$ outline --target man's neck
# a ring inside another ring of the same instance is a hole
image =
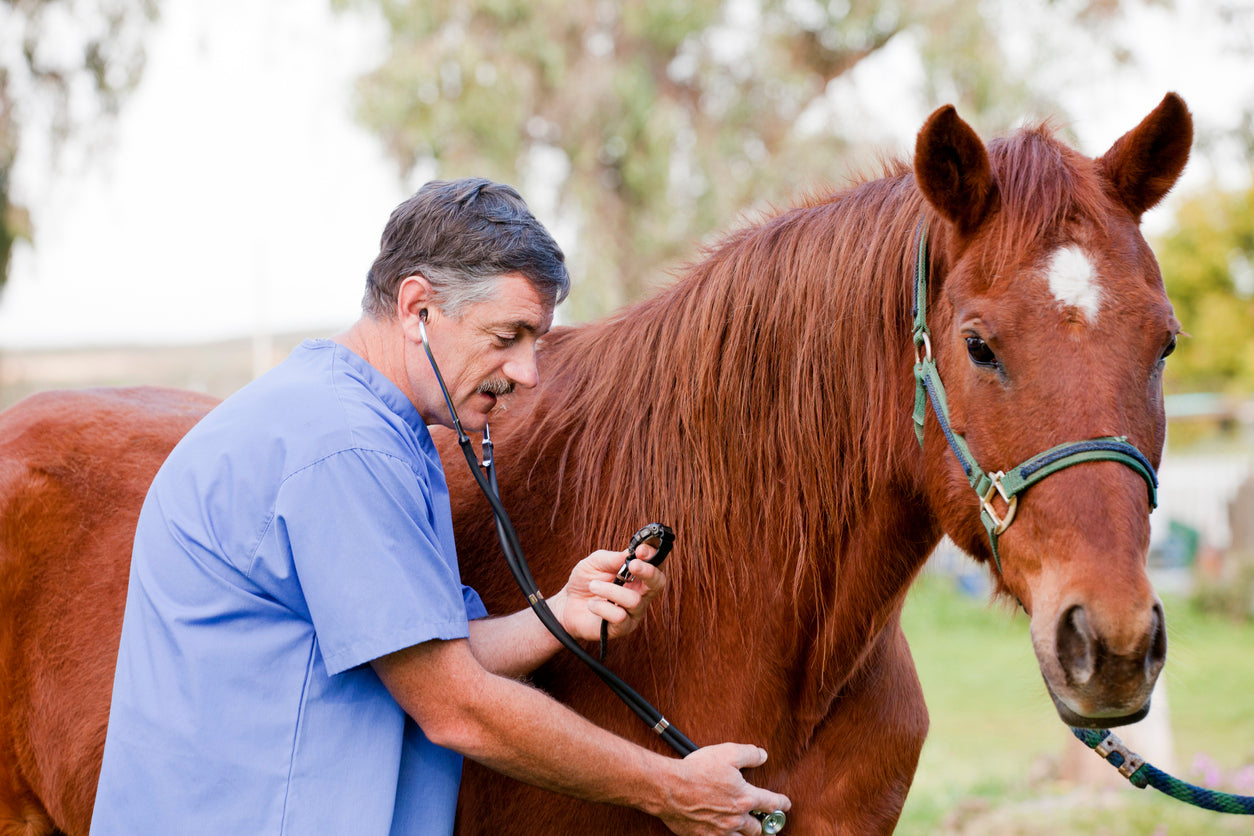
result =
[[[345,331],[332,337],[333,341],[341,344],[360,357],[395,384],[416,407],[429,424],[433,419],[423,410],[431,407],[423,401],[415,397],[413,379],[408,365],[413,359],[413,352],[406,352],[407,343],[406,336],[398,323],[392,320],[379,320],[364,314],[360,319]],[[419,375],[424,376],[425,369],[419,369]],[[442,400],[435,404],[442,408]]]

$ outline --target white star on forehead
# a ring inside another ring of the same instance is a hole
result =
[[[1096,270],[1090,258],[1075,244],[1059,248],[1051,257],[1047,269],[1049,287],[1054,296],[1064,307],[1078,309],[1089,321],[1095,321],[1101,308],[1102,294]]]

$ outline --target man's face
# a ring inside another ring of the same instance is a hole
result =
[[[551,305],[522,274],[510,273],[498,279],[497,291],[491,299],[465,307],[457,318],[446,315],[431,318],[427,326],[430,345],[463,427],[466,431],[482,431],[501,396],[513,391],[515,386],[534,387],[539,382],[535,355],[538,339],[551,328],[553,311]],[[438,411],[440,424],[451,427],[452,423],[440,397]],[[419,362],[427,363],[424,355]]]

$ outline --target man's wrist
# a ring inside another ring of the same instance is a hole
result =
[[[544,599],[558,622],[567,633],[573,634],[566,620],[566,610],[568,602],[568,598],[565,587],[551,598]],[[548,638],[555,650],[562,646],[558,640],[541,622],[540,626]]]
[[[679,773],[680,760],[636,746],[637,767],[636,776],[621,786],[624,794],[616,803],[631,807],[656,817],[662,817],[675,811],[676,805],[671,790],[682,779]]]

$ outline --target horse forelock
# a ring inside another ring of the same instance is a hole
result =
[[[1096,163],[1058,140],[1048,122],[992,141],[987,146],[1002,204],[992,224],[986,250],[992,260],[985,267],[991,280],[1003,279],[1013,275],[1023,258],[1066,243],[1066,237],[1083,227],[1102,227],[1116,209]]]

